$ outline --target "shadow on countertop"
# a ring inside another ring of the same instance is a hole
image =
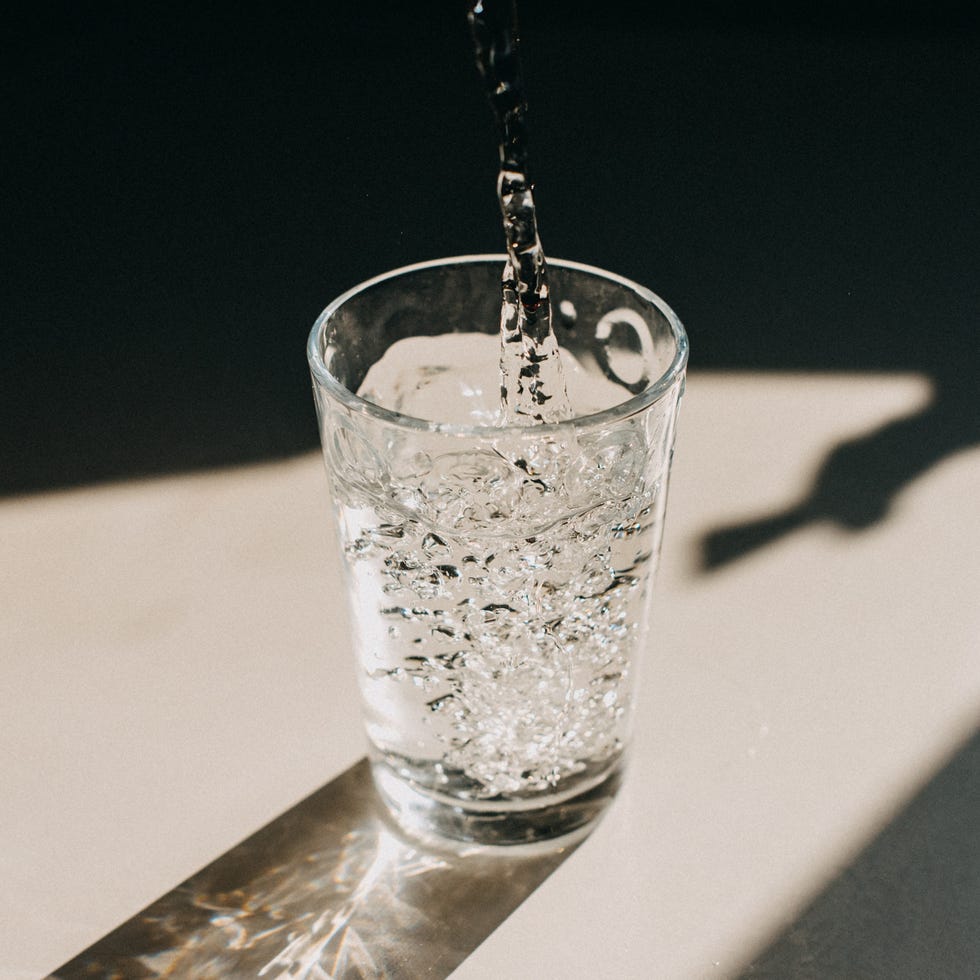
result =
[[[848,980],[857,976],[869,980],[919,980],[936,977],[945,980],[972,980],[980,975],[980,839],[976,820],[980,809],[980,732],[976,733],[863,852],[827,886],[808,908],[739,973],[740,980]]]
[[[538,850],[532,855],[485,847],[429,849],[405,838],[382,812],[365,758],[52,973],[49,980],[73,980],[95,976],[131,980],[155,977],[244,976],[300,976],[424,978],[438,980],[449,975],[539,884],[575,850],[575,845]]]
[[[783,510],[752,520],[714,529],[702,538],[700,560],[703,571],[715,570],[813,522],[828,521],[852,531],[864,530],[886,518],[894,499],[903,488],[946,457],[980,443],[980,421],[975,392],[962,387],[940,387],[926,407],[913,414],[895,419],[858,437],[838,444],[825,458],[812,488],[805,497]]]

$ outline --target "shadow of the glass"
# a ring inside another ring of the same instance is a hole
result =
[[[375,794],[366,758],[353,766],[52,973],[49,980],[112,976],[113,980],[174,976],[195,980],[243,976],[306,979],[447,977],[575,848],[573,844],[530,853],[482,847],[430,847],[408,839],[392,824]]]
[[[854,978],[905,980],[940,977],[944,980],[974,980],[980,973],[980,730],[851,864],[837,876],[796,920],[757,954],[739,975],[740,980],[811,980],[850,980]]]

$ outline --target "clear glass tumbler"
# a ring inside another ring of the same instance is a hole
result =
[[[498,333],[504,256],[470,256],[428,262],[394,271],[357,286],[330,304],[311,330],[308,352],[323,449],[344,557],[355,653],[375,783],[395,817],[411,833],[489,844],[526,844],[584,831],[614,795],[627,751],[637,670],[646,648],[651,586],[660,547],[676,415],[684,383],[688,341],[676,314],[653,292],[618,276],[574,262],[550,261],[549,278],[558,341],[574,359],[566,369],[575,417],[557,424],[506,424],[476,410],[468,350],[499,403]],[[398,412],[401,397],[428,399],[425,419]]]

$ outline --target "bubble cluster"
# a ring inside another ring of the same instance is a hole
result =
[[[621,753],[627,730],[634,657],[659,531],[659,485],[644,478],[642,433],[627,424],[616,430],[587,434],[572,446],[552,436],[444,453],[372,453],[371,462],[387,457],[384,474],[337,481],[340,523],[352,579],[369,731],[378,751],[413,778],[462,797],[483,799],[529,795],[557,789],[563,781]]]

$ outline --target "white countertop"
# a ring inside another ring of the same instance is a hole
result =
[[[682,408],[649,660],[644,670],[635,744],[625,787],[601,825],[459,966],[454,978],[737,977],[755,960],[764,976],[792,976],[790,950],[830,941],[819,964],[860,953],[868,976],[902,976],[890,963],[948,964],[947,977],[980,960],[966,933],[965,881],[953,845],[912,852],[902,829],[922,809],[948,841],[978,810],[976,734],[980,720],[980,451],[952,454],[900,491],[884,520],[860,531],[813,521],[711,571],[697,564],[706,533],[791,507],[810,487],[828,450],[926,404],[928,381],[911,375],[693,374]],[[0,500],[0,774],[0,980],[28,980],[48,973],[364,756],[353,669],[345,647],[346,615],[329,531],[330,509],[320,458],[312,454],[289,462]],[[892,905],[888,882],[857,901],[840,882],[891,879],[906,888]],[[820,938],[820,928],[837,928],[827,897],[854,910],[841,934]]]

